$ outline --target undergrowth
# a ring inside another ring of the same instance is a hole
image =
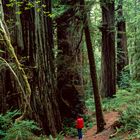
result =
[[[132,82],[131,82],[129,87],[126,89],[119,89],[116,94],[115,98],[106,98],[102,100],[102,101],[103,112],[116,111],[120,113],[120,116],[119,121],[121,126],[122,127],[118,128],[118,132],[117,135],[111,140],[129,140],[140,139],[140,84],[134,81]],[[87,100],[86,101],[86,105],[89,111],[95,111],[94,103],[92,95],[90,96],[92,97]]]
[[[115,136],[116,137],[111,139],[114,140],[131,140],[140,139],[140,83],[133,82],[131,85],[131,88],[129,93],[128,91],[127,97],[123,96],[122,95],[122,99],[120,98],[118,98],[125,101],[123,102],[121,107],[120,105],[121,114],[120,115],[119,121],[121,125],[120,129],[119,127],[119,133]],[[125,107],[123,106],[125,103]],[[120,102],[119,100],[117,101]],[[121,95],[120,96],[121,98]]]
[[[118,128],[118,132],[112,140],[129,140],[140,139],[140,83],[133,82],[130,86],[129,89],[124,89],[118,90],[115,98],[109,99],[111,98],[103,99],[102,101],[103,111],[107,112],[112,111],[116,111],[120,113],[120,116],[119,121],[121,126]],[[75,122],[69,119],[66,119],[64,124],[64,129],[63,133],[58,134],[56,138],[53,138],[51,135],[47,138],[46,136],[42,136],[38,137],[33,134],[34,130],[38,130],[40,129],[35,122],[27,120],[19,121],[21,122],[14,122],[15,117],[19,115],[21,113],[18,111],[9,112],[4,115],[0,114],[0,139],[3,140],[17,139],[18,138],[24,140],[28,140],[29,137],[34,137],[35,140],[63,140],[64,138],[64,134],[70,136],[74,137],[77,136],[77,130],[75,127]],[[87,99],[86,100],[86,106],[88,109],[88,113],[85,115],[83,115],[85,126],[83,130],[84,134],[86,130],[90,128],[95,124],[95,120],[93,120],[93,118],[95,119],[95,114],[94,116],[95,109],[93,100],[93,96],[89,94]]]
[[[0,139],[3,140],[64,140],[64,136],[62,132],[57,135],[56,138],[54,138],[50,135],[51,136],[47,137],[43,135],[39,137],[37,135],[36,137],[34,133],[35,131],[39,131],[41,130],[35,122],[31,120],[24,120],[16,122],[14,121],[17,116],[20,115],[20,112],[16,110],[14,111],[9,111],[5,114],[0,114]]]
[[[3,115],[2,113],[0,116],[0,138],[3,140],[7,140],[16,139],[21,140],[19,139],[26,140],[30,137],[34,136],[33,132],[34,130],[38,130],[40,129],[34,121],[30,120],[24,120],[16,122],[15,123],[14,118],[20,114],[20,112],[16,110],[14,111],[9,111],[5,114]]]

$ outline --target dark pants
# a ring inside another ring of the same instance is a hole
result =
[[[78,135],[79,139],[82,139],[82,129],[78,129]]]

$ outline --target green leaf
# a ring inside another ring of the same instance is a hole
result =
[[[46,5],[44,4],[41,5],[43,6],[41,7],[46,8]]]
[[[17,11],[17,12],[15,13],[19,15],[23,13],[21,11]]]
[[[10,3],[5,5],[8,7],[13,7],[14,5],[14,3]]]
[[[41,10],[41,8],[37,8],[37,12],[40,12]]]

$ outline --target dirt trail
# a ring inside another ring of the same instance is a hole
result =
[[[105,117],[106,124],[105,129],[104,131],[98,134],[96,134],[96,130],[97,130],[96,126],[93,126],[91,129],[87,130],[87,131],[84,135],[84,136],[83,140],[109,140],[110,135],[114,133],[114,130],[112,126],[118,119],[119,117],[119,113],[117,112],[108,112],[110,113],[105,113],[104,117]],[[77,140],[77,138],[70,138],[66,137],[65,140]]]

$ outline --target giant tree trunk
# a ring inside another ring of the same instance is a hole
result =
[[[118,85],[121,80],[122,74],[122,72],[123,70],[126,65],[128,65],[128,57],[127,44],[126,29],[126,25],[125,20],[123,16],[123,0],[121,0],[118,2],[118,6],[117,10],[118,15],[117,20],[118,18],[117,25],[117,79]]]
[[[44,15],[43,9],[42,8],[39,14],[37,11],[38,5],[36,5],[35,10],[35,39],[36,49],[34,53],[35,53],[35,60],[36,68],[34,72],[34,81],[36,85],[34,90],[35,92],[32,96],[32,106],[36,114],[35,115],[36,120],[40,123],[41,126],[44,130],[46,134],[49,134],[56,135],[56,133],[61,131],[62,128],[61,119],[59,108],[56,97],[56,80],[54,67],[53,54],[53,46],[52,23],[51,19],[48,15]],[[51,4],[50,0],[42,0],[41,3],[46,5],[46,11],[51,13]]]
[[[56,92],[55,74],[53,60],[53,55],[52,51],[53,47],[52,24],[51,19],[48,15],[44,15],[44,14],[43,10],[44,10],[51,13],[51,4],[49,0],[42,0],[41,5],[43,4],[46,5],[46,9],[40,9],[42,10],[38,13],[37,10],[40,6],[36,4],[34,9],[26,10],[25,11],[23,6],[23,13],[21,16],[21,22],[23,39],[24,47],[24,54],[30,57],[29,61],[27,61],[27,64],[31,66],[32,64],[31,71],[32,79],[29,80],[32,84],[32,88],[33,92],[31,98],[31,105],[33,109],[34,113],[32,114],[31,118],[35,119],[43,129],[44,134],[49,134],[56,135],[58,131],[59,132],[61,131],[62,127],[61,122],[61,118],[57,101]]]
[[[113,97],[114,94],[115,96],[116,90],[116,74],[115,57],[115,30],[114,25],[115,27],[114,18],[114,0],[110,1],[111,0],[101,0],[102,18],[102,25],[101,29],[102,33],[102,53],[101,51],[102,58],[101,71],[102,69],[101,78],[101,88],[100,92],[102,96],[109,97]]]
[[[79,2],[73,1],[69,1],[69,3],[64,2],[61,4],[67,4],[71,7],[61,15],[57,20],[57,28],[58,48],[59,52],[58,55],[57,70],[58,86],[60,111],[63,118],[66,117],[73,118],[77,116],[77,114],[83,114],[83,110],[84,106],[83,99],[84,94],[83,93],[83,88],[82,69],[81,70],[82,62],[81,51],[82,31],[82,22],[80,19],[81,13],[80,15],[80,10],[79,6],[75,6],[79,4]]]

